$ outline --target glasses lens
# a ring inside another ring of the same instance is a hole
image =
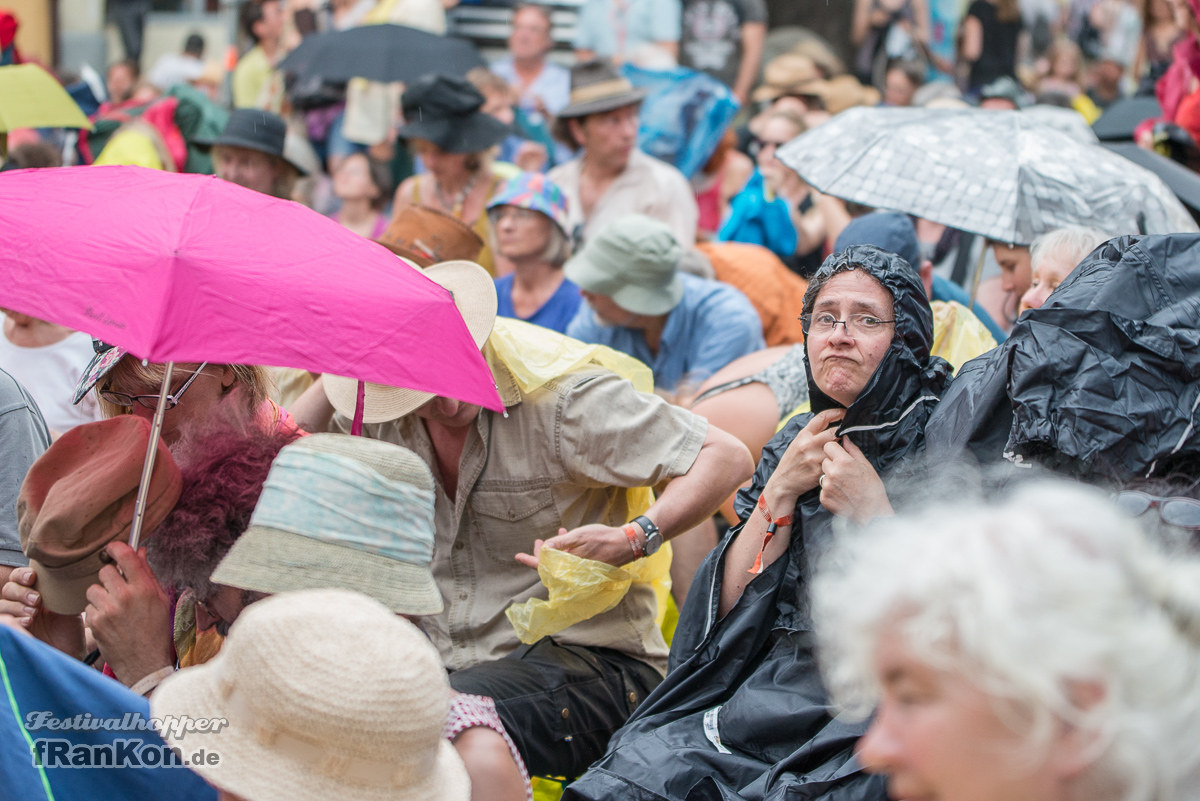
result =
[[[105,389],[101,389],[98,393],[101,398],[115,405],[125,407],[129,407],[133,405],[133,401],[131,396]]]
[[[1192,499],[1172,499],[1162,502],[1160,509],[1161,517],[1166,523],[1183,528],[1195,530],[1200,530],[1200,502]]]
[[[94,338],[92,338],[94,353],[99,354],[105,353],[113,348],[114,346],[101,340]]]
[[[1120,493],[1116,496],[1115,500],[1120,509],[1134,518],[1145,513],[1151,506],[1153,501],[1152,497],[1143,493],[1130,491]]]
[[[140,395],[134,396],[133,400],[142,407],[154,410],[157,408],[158,400],[158,395]],[[170,408],[174,405],[171,398],[168,398],[166,408]]]

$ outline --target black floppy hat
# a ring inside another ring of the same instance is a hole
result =
[[[300,175],[307,175],[308,171],[285,155],[286,124],[280,116],[268,111],[244,108],[232,110],[226,125],[219,136],[214,139],[196,140],[201,145],[239,147],[264,153],[283,160],[297,170]]]
[[[397,131],[401,138],[427,140],[448,153],[476,153],[499,143],[514,132],[510,127],[480,110],[485,102],[484,96],[465,78],[434,74],[423,77],[409,86],[402,95],[401,102],[406,124]]]

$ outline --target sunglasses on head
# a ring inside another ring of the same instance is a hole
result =
[[[1200,531],[1200,500],[1183,497],[1161,497],[1138,491],[1122,491],[1113,498],[1121,509],[1132,517],[1139,517],[1156,508],[1159,516],[1163,522],[1173,526],[1194,531]]]

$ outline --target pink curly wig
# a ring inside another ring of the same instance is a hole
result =
[[[238,537],[246,530],[273,460],[282,448],[299,436],[294,430],[264,432],[253,426],[248,430],[240,430],[225,423],[189,431],[173,451],[183,476],[183,487],[178,504],[146,543],[148,560],[163,588],[190,589],[200,598],[208,597],[212,590],[210,575]]]

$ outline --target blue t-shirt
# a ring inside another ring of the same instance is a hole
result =
[[[617,56],[623,61],[642,46],[662,41],[678,42],[681,34],[681,0],[643,0],[620,7],[616,0],[585,0],[579,12],[574,45],[576,50],[591,50],[599,57],[607,59]]]
[[[579,287],[564,277],[560,286],[541,308],[528,318],[521,318],[515,312],[512,300],[512,291],[514,276],[511,274],[495,280],[498,299],[498,316],[520,319],[565,334],[568,325],[576,315],[582,303]]]
[[[651,367],[657,388],[674,393],[683,381],[699,383],[735,359],[765,347],[761,319],[750,301],[738,289],[723,283],[685,274],[680,276],[684,286],[683,297],[667,318],[657,355],[652,355],[641,329],[606,325],[599,321],[589,305],[583,304],[567,329],[567,335],[585,342],[602,344],[635,357]]]

